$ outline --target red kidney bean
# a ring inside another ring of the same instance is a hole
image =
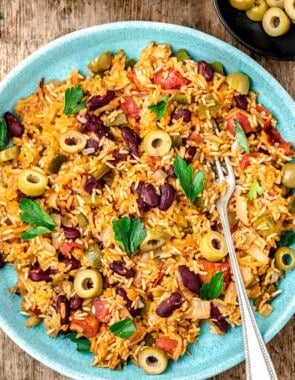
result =
[[[78,269],[80,266],[80,261],[76,259],[73,257],[69,258],[65,256],[60,260],[65,264],[65,265],[70,266],[70,270]]]
[[[92,132],[96,134],[99,139],[103,138],[101,137],[106,137],[110,139],[113,139],[113,135],[111,133],[109,128],[104,125],[102,120],[97,116],[96,115],[87,113],[87,114],[82,117],[79,118],[79,120],[82,124],[82,131],[85,132]]]
[[[155,188],[151,183],[144,183],[141,187],[141,192],[140,196],[147,205],[153,208],[159,206],[160,202],[160,197]]]
[[[104,106],[111,102],[115,97],[115,92],[113,91],[109,91],[105,94],[107,95],[99,96],[101,95],[95,95],[90,98],[87,103],[87,109],[90,111],[92,111]]]
[[[5,263],[4,259],[3,254],[4,253],[0,252],[0,268],[4,267]]]
[[[214,72],[211,66],[206,62],[202,60],[201,60],[199,61],[198,62],[198,73],[203,75],[206,80],[206,81],[210,81],[213,79],[214,73]]]
[[[142,187],[144,183],[143,181],[140,181],[136,187],[136,184],[134,183],[131,184],[131,192],[134,194],[140,195],[142,190]]]
[[[187,162],[187,163],[191,163],[192,162],[194,157],[196,153],[196,148],[197,147],[193,146],[190,145],[186,147],[185,153],[185,157],[184,157]]]
[[[16,117],[11,113],[7,111],[7,112],[4,113],[4,118],[6,122],[9,133],[12,137],[20,137],[23,135],[24,131],[24,127]]]
[[[127,309],[133,318],[139,315],[140,313],[139,309],[136,309],[132,307],[132,302],[128,297],[126,291],[122,288],[118,288],[117,290],[117,294],[122,297],[125,302],[125,305]]]
[[[122,261],[118,260],[117,261],[113,261],[110,265],[109,263],[109,268],[115,273],[127,278],[127,279],[132,278],[135,276],[135,270],[132,268],[127,269],[125,265]]]
[[[247,97],[244,95],[237,95],[233,97],[235,98],[234,99],[236,103],[236,106],[241,109],[246,110],[247,110],[247,105],[248,105],[247,101]]]
[[[121,128],[121,131],[123,140],[130,150],[133,155],[139,157],[139,146],[141,142],[141,140],[139,136],[135,131],[130,128],[126,126],[125,126]]]
[[[137,201],[138,207],[141,212],[146,212],[152,209],[152,207],[145,202],[144,201],[142,198],[138,198]]]
[[[174,311],[179,308],[180,308],[183,302],[182,297],[180,293],[175,292],[171,294],[171,296],[160,303],[156,310],[156,313],[161,317],[167,318],[167,317],[171,316]]]
[[[178,266],[178,270],[180,274],[183,285],[188,289],[194,293],[198,295],[199,295],[201,286],[202,286],[202,282],[198,274],[197,274],[190,270],[187,266],[183,265]]]
[[[161,193],[160,197],[160,201],[159,208],[161,211],[165,211],[169,209],[173,202],[175,198],[176,192],[172,185],[165,183],[160,188],[160,193]]]
[[[82,305],[83,300],[76,294],[77,295],[73,295],[70,299],[69,304],[70,309],[75,310],[79,309]]]
[[[80,238],[81,235],[79,230],[73,227],[62,226],[62,227],[64,231],[65,237],[68,239],[73,239]]]
[[[93,154],[98,152],[100,149],[98,141],[94,139],[88,139],[86,145],[85,149],[92,149],[93,151],[93,153],[89,153],[89,154]]]
[[[50,269],[44,271],[39,267],[34,267],[36,268],[32,268],[29,272],[29,277],[32,281],[37,282],[44,281],[48,282],[51,281],[50,274]]]
[[[176,175],[174,171],[174,166],[172,163],[169,167],[168,172],[167,170],[167,175],[172,178],[176,178]]]
[[[220,312],[218,308],[211,303],[210,314],[210,318],[214,321],[212,321],[222,332],[226,332],[228,328],[228,323],[225,318]]]
[[[69,320],[70,313],[69,306],[69,302],[67,298],[63,295],[59,295],[57,298],[56,305],[56,309],[59,314],[60,314],[61,318],[61,325],[63,325],[68,324]]]
[[[84,190],[89,194],[90,194],[94,191],[93,190],[97,188],[98,182],[95,178],[89,175],[85,182],[84,186]]]
[[[115,165],[120,162],[122,161],[126,161],[128,156],[128,154],[126,153],[120,153],[120,151],[116,149],[111,152],[112,154],[113,159],[108,161],[112,164]]]
[[[171,114],[171,119],[173,120],[177,120],[182,118],[185,123],[187,123],[191,121],[191,111],[187,109],[181,109],[177,110]]]

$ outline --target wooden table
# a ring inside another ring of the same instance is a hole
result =
[[[294,62],[277,61],[260,57],[252,53],[234,40],[224,28],[218,19],[211,1],[207,0],[145,0],[141,1],[133,0],[37,0],[0,0],[0,11],[4,17],[0,22],[0,80],[20,61],[38,48],[57,37],[81,28],[104,23],[125,20],[146,20],[159,21],[179,24],[195,28],[208,33],[230,43],[250,55],[273,75],[294,98],[295,96],[295,66]],[[59,375],[33,359],[17,347],[4,333],[0,331],[0,379],[5,380],[66,380],[64,376]],[[279,378],[283,380],[291,380],[295,375],[294,361],[293,357],[294,349],[294,336],[295,324],[293,319],[267,346],[274,362]],[[221,380],[240,379],[244,378],[244,365],[241,364],[221,375],[215,376],[213,380]]]

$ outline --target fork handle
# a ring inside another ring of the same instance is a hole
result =
[[[265,344],[259,330],[245,289],[234,247],[231,235],[226,209],[223,207],[218,207],[227,245],[236,286],[238,297],[241,314],[243,329],[243,333],[246,367],[246,378],[250,380],[277,380],[276,373],[271,359],[269,355]]]

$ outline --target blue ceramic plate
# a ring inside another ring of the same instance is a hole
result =
[[[18,99],[34,92],[41,78],[63,80],[75,67],[86,74],[86,64],[101,52],[107,50],[116,51],[122,47],[129,57],[137,57],[142,48],[152,40],[171,44],[174,49],[185,48],[194,59],[203,59],[209,61],[221,61],[229,72],[239,70],[248,73],[252,81],[252,88],[259,92],[259,100],[274,112],[282,135],[286,140],[295,141],[295,111],[294,102],[276,80],[253,60],[233,47],[209,35],[181,26],[148,22],[120,22],[83,29],[58,39],[47,45],[26,59],[11,72],[0,84],[0,116],[7,110],[11,110]],[[52,339],[47,337],[42,325],[30,330],[24,327],[25,318],[19,313],[20,307],[20,297],[8,295],[7,289],[14,285],[16,277],[12,268],[6,265],[1,271],[0,290],[0,327],[26,352],[41,362],[64,375],[74,379],[100,380],[104,379],[121,380],[146,380],[151,378],[134,365],[128,364],[123,371],[114,371],[91,367],[92,355],[76,352],[74,344],[63,338]],[[239,363],[244,358],[241,327],[235,328],[223,337],[209,333],[208,326],[204,326],[198,343],[190,346],[191,356],[185,356],[175,363],[171,362],[167,371],[159,376],[153,376],[153,380],[167,380],[204,379],[222,372]],[[267,342],[286,324],[291,317],[295,307],[293,288],[295,281],[295,271],[287,274],[280,284],[281,293],[273,302],[274,312],[267,318],[257,316],[258,323],[263,336]]]

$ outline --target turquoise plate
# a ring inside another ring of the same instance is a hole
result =
[[[137,57],[142,48],[152,40],[171,44],[174,49],[185,48],[194,59],[201,59],[209,61],[221,61],[229,72],[239,70],[248,74],[252,81],[252,88],[259,93],[259,101],[274,112],[280,131],[286,140],[295,142],[295,106],[293,100],[274,78],[253,60],[235,48],[213,37],[192,29],[180,26],[161,23],[131,21],[107,24],[80,30],[53,41],[24,60],[0,83],[0,116],[7,110],[11,110],[18,99],[35,91],[41,78],[62,80],[67,77],[72,70],[78,68],[81,72],[86,73],[86,64],[101,52],[107,50],[116,51],[122,47],[129,57]],[[121,372],[91,367],[92,355],[76,352],[74,344],[63,338],[52,339],[47,337],[42,325],[30,330],[24,327],[25,317],[20,314],[20,297],[9,295],[7,289],[13,286],[16,279],[15,274],[11,267],[6,265],[1,271],[0,290],[0,327],[26,352],[44,364],[68,377],[79,380],[103,380],[107,379],[118,380],[144,380],[152,378],[130,363]],[[185,356],[177,362],[171,362],[166,372],[159,376],[153,376],[153,380],[161,379],[194,380],[207,378],[226,370],[242,361],[244,359],[241,327],[231,329],[225,336],[219,336],[209,333],[209,328],[205,324],[198,343],[190,346],[191,356]],[[281,294],[273,301],[274,311],[268,318],[257,316],[257,320],[264,339],[268,341],[279,332],[292,316],[295,306],[293,287],[295,280],[295,271],[291,271],[280,283]]]

